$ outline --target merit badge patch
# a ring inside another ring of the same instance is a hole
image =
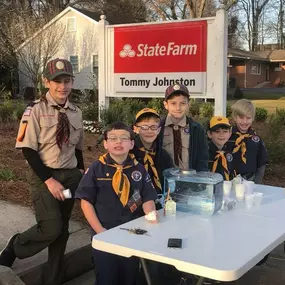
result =
[[[228,162],[232,162],[233,158],[232,154],[228,153],[227,155],[226,153],[226,158]]]
[[[147,183],[151,181],[151,178],[149,174],[147,174],[145,180],[146,184]]]
[[[32,108],[26,108],[23,114],[23,116],[30,116],[32,110],[30,109]]]
[[[255,135],[253,136],[252,137],[252,141],[256,143],[260,141],[260,137]]]
[[[137,182],[141,180],[142,178],[142,173],[141,172],[136,170],[137,171],[133,171],[131,175],[131,178],[135,181]]]

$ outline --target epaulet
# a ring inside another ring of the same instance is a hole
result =
[[[80,108],[74,104],[73,103],[69,103],[69,109],[70,107],[71,111],[76,112],[79,110],[80,110]]]
[[[28,103],[26,107],[32,107],[37,104],[42,100],[39,99]]]

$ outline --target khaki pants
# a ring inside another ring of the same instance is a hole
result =
[[[69,225],[69,221],[74,203],[74,198],[63,201],[59,201],[52,196],[46,186],[31,169],[26,177],[30,185],[31,196],[34,207],[37,224],[17,236],[14,242],[14,247],[15,255],[21,259],[29,257],[34,255],[48,247],[48,259],[43,276],[43,284],[50,285],[61,285],[62,266],[66,245],[69,235],[68,229]],[[66,169],[52,170],[52,177],[60,182],[66,189],[70,189],[73,197],[82,176],[79,170],[77,168],[73,169]]]

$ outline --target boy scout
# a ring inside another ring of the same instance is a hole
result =
[[[61,284],[62,263],[69,234],[68,229],[69,220],[75,199],[65,199],[63,189],[70,189],[73,198],[76,189],[81,178],[84,167],[82,154],[83,142],[82,112],[67,99],[71,92],[74,78],[71,63],[64,59],[55,59],[48,62],[43,74],[45,86],[50,90],[41,99],[34,102],[27,107],[22,117],[16,143],[16,148],[20,148],[30,167],[27,177],[30,187],[32,200],[34,205],[37,224],[24,232],[12,236],[0,254],[0,264],[11,267],[16,257],[22,259],[34,255],[48,247],[49,256],[43,276],[42,284],[55,285]]]
[[[190,106],[189,98],[190,96],[189,92],[186,86],[177,83],[177,84],[168,87],[165,93],[164,106],[168,112],[166,119],[162,120],[161,124],[162,128],[160,138],[160,146],[168,152],[172,158],[175,166],[185,170],[192,169],[199,171],[208,171],[208,144],[206,134],[202,126],[198,123],[193,121],[191,118],[186,115]]]
[[[225,117],[219,116],[215,116],[210,119],[209,128],[207,132],[209,139],[210,139],[209,144],[209,170],[216,173],[220,173],[223,176],[224,180],[231,180],[235,177],[234,162],[233,156],[229,147],[227,143],[231,135],[231,126],[229,120]]]
[[[255,117],[255,107],[251,101],[245,99],[241,99],[235,103],[232,107],[232,115],[235,125],[232,130],[232,135],[229,141],[233,146],[233,152],[238,154],[236,163],[236,168],[237,174],[241,174],[244,179],[253,181],[256,183],[261,184],[264,175],[266,163],[267,163],[268,159],[267,151],[263,142],[261,139],[251,127],[253,121]]]
[[[143,166],[136,161],[133,154],[128,154],[134,145],[134,135],[131,129],[123,123],[119,122],[115,122],[104,131],[104,147],[108,152],[93,163],[85,173],[76,192],[76,198],[81,199],[81,205],[83,212],[93,231],[93,234],[97,234],[127,222],[136,218],[142,214],[142,209],[145,214],[152,213],[156,215],[154,201],[157,196],[149,176]],[[136,284],[138,268],[138,259],[135,257],[125,258],[111,254],[98,250],[93,249],[93,258],[95,265],[97,285],[132,285]]]
[[[135,119],[134,131],[137,135],[135,138],[135,143],[134,147],[132,151],[139,162],[144,165],[151,178],[157,192],[157,194],[162,194],[163,176],[162,174],[164,169],[173,167],[172,159],[167,152],[163,149],[158,147],[158,142],[157,137],[160,131],[160,117],[158,113],[153,109],[149,108],[144,108],[137,113]]]

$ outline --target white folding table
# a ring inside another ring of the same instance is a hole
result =
[[[247,209],[240,203],[233,210],[225,212],[221,211],[209,217],[177,212],[175,217],[164,217],[162,211],[159,212],[159,224],[152,224],[146,221],[144,217],[137,219],[115,228],[94,236],[92,243],[93,248],[114,254],[126,257],[136,256],[142,258],[173,265],[180,271],[220,281],[233,281],[238,279],[253,267],[266,255],[285,240],[285,192],[284,188],[261,185],[256,185],[256,191],[265,193],[261,206]],[[167,247],[168,238],[182,238],[182,249],[171,249]],[[150,235],[135,235],[119,228],[139,228],[147,230]]]

